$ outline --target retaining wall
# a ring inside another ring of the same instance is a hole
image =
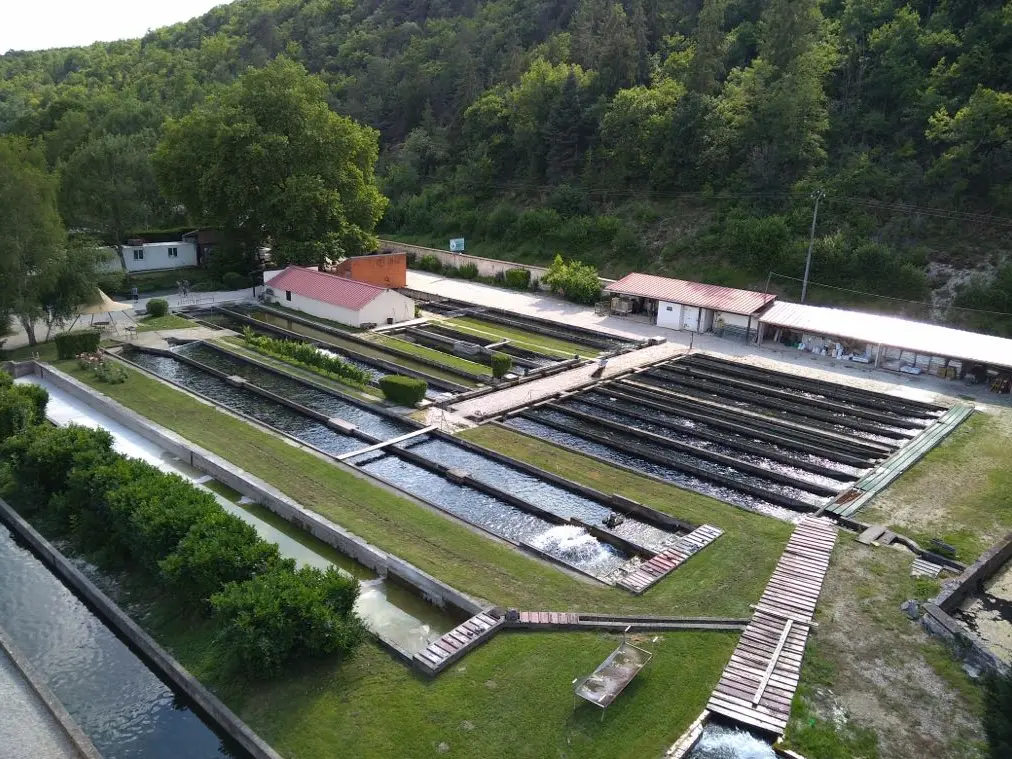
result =
[[[548,272],[548,267],[543,267],[470,255],[465,253],[457,253],[439,249],[434,249],[395,241],[380,239],[379,244],[381,249],[413,254],[418,258],[428,255],[434,256],[445,266],[459,267],[469,264],[474,264],[480,276],[492,277],[511,269],[523,269],[531,272],[532,280],[541,280]]]
[[[978,592],[982,587],[984,582],[1012,558],[1012,534],[1011,532],[971,565],[956,579],[946,582],[938,596],[924,605],[921,623],[929,632],[947,641],[961,658],[973,667],[986,672],[1008,673],[1012,667],[994,654],[983,640],[950,615],[968,596]]]
[[[90,739],[77,724],[26,657],[8,636],[4,629],[0,626],[0,650],[5,651],[15,668],[52,717],[57,727],[69,741],[80,759],[103,759]]]
[[[111,629],[124,640],[168,683],[186,695],[203,714],[217,727],[218,731],[234,740],[253,759],[282,759],[276,752],[160,646],[108,597],[23,519],[4,501],[0,499],[0,519],[25,542],[40,559],[45,564],[97,612]]]
[[[302,506],[266,482],[205,449],[191,443],[175,433],[150,421],[63,373],[48,366],[36,364],[36,373],[103,414],[259,504],[385,577],[392,566],[397,577],[428,601],[441,608],[449,608],[470,616],[486,608],[470,597],[412,565],[379,549],[353,533]]]

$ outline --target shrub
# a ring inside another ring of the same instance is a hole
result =
[[[511,289],[524,291],[530,288],[531,278],[531,272],[527,269],[514,268],[505,271],[503,278],[503,282],[505,286]]]
[[[513,367],[513,360],[510,355],[497,351],[493,351],[491,355],[491,365],[493,377],[500,378],[507,374]]]
[[[239,290],[249,286],[249,278],[243,275],[233,271],[229,271],[221,276],[222,284],[225,290]]]
[[[55,337],[58,358],[62,360],[74,358],[83,353],[95,353],[98,349],[101,335],[97,330],[81,330],[81,331],[61,333]]]
[[[478,266],[474,263],[466,263],[458,268],[457,272],[457,276],[463,279],[470,280],[475,280],[478,276]]]
[[[234,515],[219,511],[215,516],[194,523],[172,552],[158,564],[168,583],[181,595],[197,600],[208,599],[227,583],[245,581],[280,563],[281,559],[277,546],[261,539],[254,528]]]
[[[168,303],[165,299],[159,298],[154,298],[147,301],[146,313],[154,317],[164,317],[168,312],[169,308]]]
[[[364,369],[340,358],[336,355],[322,352],[311,344],[290,340],[258,335],[248,327],[243,330],[243,336],[246,346],[253,350],[288,362],[292,364],[332,375],[341,380],[360,386],[367,384],[371,375]]]
[[[398,375],[386,375],[379,380],[380,387],[387,399],[400,405],[413,406],[424,399],[427,389],[427,383],[421,379]]]
[[[7,438],[22,432],[31,426],[35,418],[35,411],[33,403],[29,397],[17,393],[14,388],[0,392],[0,438]]]
[[[598,273],[596,267],[573,260],[565,262],[560,254],[556,256],[543,280],[553,293],[562,294],[566,299],[576,303],[593,304],[599,299],[601,290]]]
[[[32,404],[34,413],[32,421],[36,424],[42,423],[46,418],[46,410],[49,398],[49,394],[46,389],[38,385],[31,383],[26,383],[11,387],[8,392],[27,398]]]
[[[418,268],[422,270],[434,273],[440,273],[443,268],[439,259],[434,254],[425,254],[418,262]]]
[[[285,566],[255,576],[247,581],[230,583],[210,599],[221,627],[217,639],[227,656],[252,675],[271,675],[279,673],[285,663],[296,657],[319,656],[352,650],[364,637],[364,626],[353,610],[359,589],[357,581],[330,568],[325,572],[308,566],[293,572]]]
[[[6,372],[0,371],[0,390],[2,390],[10,387],[14,384],[13,382],[13,378],[10,374]]]
[[[78,366],[82,369],[89,370],[100,381],[112,384],[124,383],[127,378],[127,374],[124,368],[116,362],[109,359],[101,353],[83,353],[78,356]]]

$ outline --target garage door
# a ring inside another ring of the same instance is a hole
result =
[[[657,326],[678,330],[682,329],[682,305],[668,302],[660,301],[658,305],[657,317],[656,322]]]

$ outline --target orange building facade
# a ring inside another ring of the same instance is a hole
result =
[[[387,253],[350,257],[339,263],[332,271],[336,275],[357,281],[387,288],[403,288],[407,285],[406,280],[407,264],[406,253]]]

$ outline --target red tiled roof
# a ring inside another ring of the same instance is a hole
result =
[[[674,279],[639,273],[632,273],[604,288],[613,293],[641,297],[738,314],[750,315],[760,310],[775,299],[776,295]]]
[[[385,288],[309,269],[290,266],[265,284],[277,293],[283,291],[290,291],[301,296],[351,310],[358,311],[386,290]]]

